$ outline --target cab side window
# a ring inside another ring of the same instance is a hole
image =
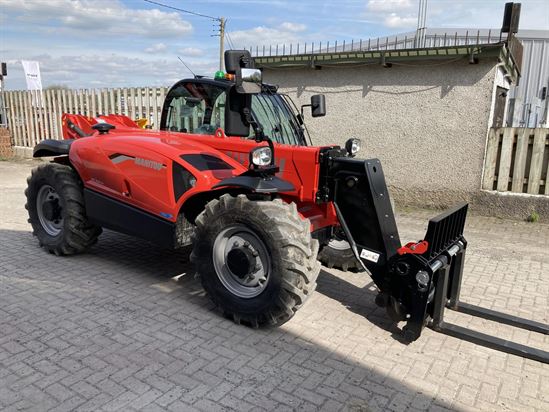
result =
[[[181,85],[170,91],[166,99],[168,104],[168,110],[166,116],[165,130],[195,134],[214,134],[216,129],[224,126],[225,90],[221,88],[205,84],[192,83],[190,82]]]
[[[216,99],[213,107],[213,111],[211,120],[211,124],[215,125],[217,129],[218,127],[224,128],[225,122],[225,116],[226,94],[222,92]]]

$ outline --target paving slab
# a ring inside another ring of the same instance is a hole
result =
[[[233,324],[219,315],[204,293],[184,252],[163,250],[150,243],[106,230],[87,254],[59,258],[40,249],[30,230],[24,205],[25,179],[38,161],[0,162],[0,167],[0,410],[173,410],[224,411],[273,410],[374,411],[378,410],[549,411],[549,365],[494,351],[425,329],[419,340],[406,346],[399,339],[399,330],[374,303],[375,289],[367,275],[323,268],[315,294],[291,321],[277,329],[255,330]],[[549,226],[470,215],[465,232],[469,244],[462,290],[462,300],[549,324]],[[549,351],[549,337],[450,312],[447,316],[452,322]],[[406,210],[397,212],[397,221],[403,241],[419,240],[433,211]]]

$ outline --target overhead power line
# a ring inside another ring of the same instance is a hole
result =
[[[227,32],[226,37],[230,48],[233,49],[235,48],[233,43],[228,33]]]
[[[225,25],[226,21],[224,17],[216,17],[203,14],[188,10],[175,7],[158,2],[151,0],[142,0],[148,3],[183,13],[205,18],[215,21],[219,22],[219,35],[220,39],[219,48],[219,70],[223,70],[224,65],[223,58],[224,51],[225,29]]]
[[[220,18],[199,13],[188,10],[183,9],[160,3],[152,0],[143,0],[146,2],[160,6],[166,8],[193,15],[210,19],[218,21],[220,20]]]

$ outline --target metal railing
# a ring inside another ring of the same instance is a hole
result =
[[[369,39],[317,42],[312,42],[251,46],[245,48],[255,57],[289,56],[294,55],[331,53],[361,51],[394,50],[425,48],[450,47],[454,46],[495,44],[505,40],[499,31],[486,30],[451,32],[441,34],[435,33],[428,33],[420,38],[413,33]]]

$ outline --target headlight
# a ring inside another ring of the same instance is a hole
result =
[[[354,156],[360,151],[361,147],[361,143],[360,139],[352,138],[348,139],[345,145],[346,150],[349,155],[349,156],[353,157]]]
[[[257,166],[267,166],[271,164],[272,156],[272,150],[268,147],[260,147],[252,150],[250,155],[251,163]]]

